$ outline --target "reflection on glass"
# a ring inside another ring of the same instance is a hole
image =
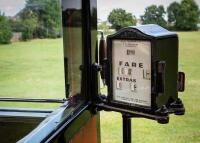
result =
[[[66,80],[66,92],[67,96],[73,96],[79,94],[81,91],[81,72],[80,67],[82,64],[82,4],[81,0],[64,0],[62,1],[63,11],[63,26],[64,46],[65,68]]]

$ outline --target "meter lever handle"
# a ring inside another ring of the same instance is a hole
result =
[[[99,46],[99,63],[102,67],[102,69],[100,73],[101,73],[101,79],[102,79],[104,84],[106,84],[105,79],[106,79],[105,75],[106,74],[105,70],[106,72],[106,67],[107,55],[107,51],[106,44],[103,32],[101,32],[101,36]]]
[[[157,91],[158,95],[160,95],[164,94],[165,88],[165,74],[166,62],[164,61],[159,61],[157,64]]]
[[[180,92],[184,92],[185,88],[185,73],[183,72],[179,72],[178,75],[178,91]]]

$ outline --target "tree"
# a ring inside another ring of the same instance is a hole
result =
[[[22,22],[22,39],[25,41],[32,39],[33,39],[34,35],[34,31],[36,28],[37,22],[37,18],[35,17],[30,18],[32,19],[24,19]]]
[[[17,19],[9,19],[10,27],[11,25],[12,32],[22,32],[23,30],[23,28],[22,21]]]
[[[107,34],[105,35],[109,34],[109,31],[110,27],[107,23],[107,21],[103,22],[102,23],[98,25],[98,30],[101,30],[105,33],[103,34]]]
[[[187,31],[192,30],[196,30],[199,28],[197,27],[199,15],[199,10],[198,6],[194,0],[184,0],[181,2],[181,6],[179,12],[179,16],[177,17],[176,28],[179,30],[185,30]]]
[[[117,30],[118,30],[124,27],[136,25],[136,20],[135,15],[134,17],[131,13],[127,13],[125,10],[121,9],[113,9],[111,13],[109,14],[108,21],[112,24],[112,28],[116,29]]]
[[[33,32],[33,36],[36,38],[55,38],[61,35],[61,13],[59,0],[27,0],[26,3],[26,5],[22,12],[20,14],[22,21],[27,19],[31,19],[31,18],[35,19],[36,16],[37,21],[36,28]]]
[[[180,14],[180,10],[181,6],[179,3],[175,2],[174,2],[172,3],[171,3],[167,9],[168,17],[168,23],[170,27],[177,27],[177,20]]]
[[[12,39],[12,33],[10,25],[7,18],[6,17],[3,13],[2,14],[0,10],[0,44],[9,44],[10,42],[11,37]]]
[[[153,5],[150,6],[145,9],[145,14],[141,16],[142,23],[145,24],[157,24],[163,27],[166,27],[167,23],[165,19],[164,18],[166,13],[164,7],[161,5],[159,6]]]
[[[168,10],[167,8],[168,16],[168,21],[169,25],[173,27],[176,30],[183,30],[187,31],[192,30],[196,30],[198,29],[197,25],[199,20],[199,10],[198,6],[194,0],[183,0],[180,4],[175,2],[169,5]]]

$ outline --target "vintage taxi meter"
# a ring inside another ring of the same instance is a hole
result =
[[[181,101],[178,97],[178,90],[183,91],[184,89],[184,73],[178,73],[178,38],[177,34],[169,31],[157,25],[144,25],[142,26],[125,28],[121,30],[115,34],[107,37],[107,73],[108,95],[108,99],[109,105],[120,108],[128,110],[137,111],[141,111],[145,113],[152,114],[174,113],[179,114],[184,114],[184,109],[183,105]]]

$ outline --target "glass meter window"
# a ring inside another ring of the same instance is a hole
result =
[[[112,50],[113,60],[112,58],[113,64],[113,68],[112,66],[113,74],[113,100],[127,103],[137,105],[146,106],[150,107],[151,105],[151,43],[148,41],[126,40],[113,40],[112,44],[113,46]]]

